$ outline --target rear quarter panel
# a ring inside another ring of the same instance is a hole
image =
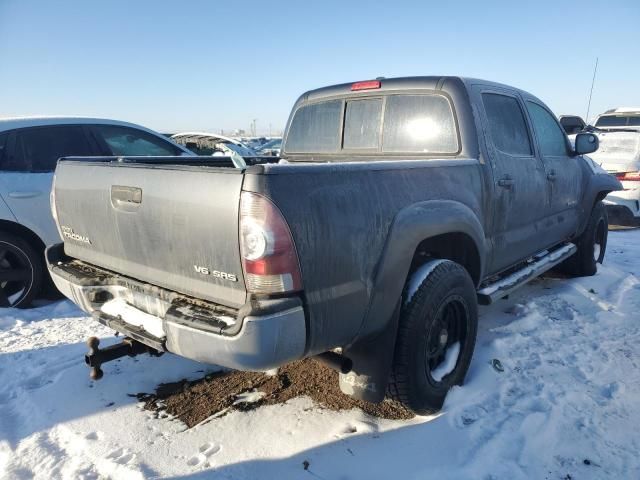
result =
[[[318,164],[274,165],[268,167],[263,175],[247,174],[243,189],[263,194],[272,200],[282,211],[291,229],[299,257],[309,321],[308,354],[321,352],[333,347],[349,345],[359,333],[371,303],[377,272],[392,223],[400,211],[421,201],[446,199],[459,202],[469,208],[483,225],[482,190],[482,166],[477,160],[451,159],[447,160],[423,160]],[[408,260],[405,271],[415,248],[404,246]],[[407,276],[398,279],[401,288]]]

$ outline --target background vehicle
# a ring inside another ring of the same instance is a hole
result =
[[[277,139],[273,139],[263,145],[262,146],[259,151],[258,151],[260,155],[267,156],[275,156],[280,157],[282,140],[283,139],[279,138]]]
[[[607,111],[596,118],[594,133],[598,136],[600,144],[599,150],[591,155],[594,160],[610,173],[614,175],[622,182],[623,190],[611,194],[604,200],[608,211],[614,218],[616,223],[631,225],[640,225],[640,108],[618,108]]]
[[[87,360],[94,378],[101,377],[100,364],[122,355],[136,354],[149,348],[238,369],[265,370],[302,357],[318,357],[340,371],[341,390],[364,400],[381,401],[387,390],[415,412],[426,413],[439,409],[450,387],[462,383],[472,357],[477,329],[477,302],[489,304],[557,264],[570,275],[593,275],[606,250],[607,218],[601,200],[621,184],[582,155],[598,148],[595,134],[577,134],[573,149],[555,116],[534,96],[506,85],[455,77],[415,77],[358,82],[327,87],[302,94],[293,109],[285,132],[282,161],[234,169],[231,160],[207,167],[200,158],[179,164],[154,159],[61,161],[57,167],[54,204],[60,229],[74,233],[47,250],[49,270],[60,290],[101,322],[131,337],[103,354],[94,339]]]
[[[585,121],[579,116],[573,115],[563,115],[559,117],[560,123],[565,131],[566,135],[574,135],[578,133],[582,132],[586,125]]]
[[[60,242],[60,238],[49,208],[49,198],[53,174],[58,158],[65,156],[118,155],[192,155],[187,150],[154,132],[141,126],[119,121],[87,118],[37,117],[28,118],[0,118],[0,307],[25,307],[38,294],[47,273],[43,264],[43,254],[45,246]]]
[[[216,134],[201,132],[184,132],[172,135],[173,141],[185,147],[195,154],[204,156],[208,155],[225,156],[230,156],[233,151],[243,157],[254,157],[258,156],[255,150],[238,141],[228,137]]]
[[[243,137],[239,139],[239,140],[243,142],[243,143],[251,148],[256,151],[260,149],[263,145],[269,141],[266,137],[249,137],[245,138]]]

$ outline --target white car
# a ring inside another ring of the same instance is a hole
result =
[[[60,237],[51,214],[49,199],[54,171],[58,158],[68,156],[160,156],[193,155],[188,150],[152,130],[133,124],[119,121],[89,118],[49,117],[26,117],[22,118],[0,118],[0,307],[26,307],[39,293],[48,275],[44,266],[44,247],[61,242]]]
[[[171,135],[172,140],[188,149],[197,155],[206,156],[210,155],[215,156],[232,156],[233,153],[237,154],[244,158],[247,157],[254,157],[258,156],[256,151],[239,141],[222,135],[205,132],[184,132]]]
[[[640,108],[617,108],[606,112],[598,116],[595,122],[595,132],[599,139],[599,149],[590,155],[592,159],[602,166],[608,172],[615,175],[622,183],[624,190],[610,193],[604,200],[610,213],[621,219],[625,223],[640,224]]]

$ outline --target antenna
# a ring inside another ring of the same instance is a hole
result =
[[[588,102],[587,113],[585,118],[585,122],[589,123],[589,114],[591,101],[596,75],[598,64],[598,58],[597,56],[595,65],[594,70],[589,98]]]

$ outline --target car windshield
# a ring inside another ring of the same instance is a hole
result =
[[[597,127],[630,127],[628,126],[636,127],[640,126],[640,115],[606,115],[598,118],[598,119],[595,125]]]
[[[260,148],[261,150],[268,149],[274,149],[279,148],[281,147],[282,139],[275,139],[263,144]]]

